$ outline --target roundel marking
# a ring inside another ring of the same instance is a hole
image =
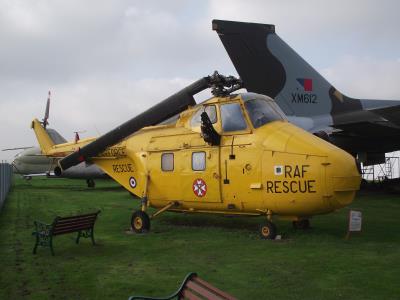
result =
[[[130,177],[129,182],[129,184],[131,188],[135,188],[137,184],[136,179],[134,177]]]
[[[194,193],[197,197],[203,197],[206,195],[207,191],[207,185],[205,181],[203,179],[199,178],[194,180],[192,188]]]

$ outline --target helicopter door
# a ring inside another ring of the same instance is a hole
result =
[[[181,199],[180,182],[180,172],[178,163],[181,158],[180,150],[169,149],[162,151],[148,151],[148,159],[149,181],[147,191],[148,189],[148,199],[151,201],[163,201],[167,202]]]
[[[219,146],[212,147],[205,145],[202,147],[192,147],[181,152],[183,157],[181,168],[181,186],[183,198],[184,201],[193,202],[221,202],[220,185],[220,174],[219,151]],[[201,143],[205,144],[202,140]]]
[[[261,207],[262,192],[261,173],[261,157],[262,151],[253,145],[254,137],[246,120],[241,106],[238,101],[220,105],[222,131],[220,160],[221,158],[221,183],[223,202],[226,203],[228,209],[235,210],[250,209],[256,207]]]

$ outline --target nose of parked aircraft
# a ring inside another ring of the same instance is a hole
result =
[[[326,196],[333,208],[338,209],[348,205],[353,201],[356,191],[359,190],[361,180],[361,176],[357,168],[355,158],[348,153],[340,149],[335,147],[337,149],[331,149],[328,153],[326,161],[323,168],[324,168],[326,184]]]
[[[279,132],[285,131],[290,136],[287,141],[285,150],[289,152],[302,154],[307,156],[309,161],[314,161],[313,165],[319,169],[317,177],[321,178],[321,182],[319,198],[316,204],[316,210],[322,213],[338,209],[350,204],[353,200],[356,192],[359,188],[361,180],[360,174],[357,168],[356,162],[354,157],[345,151],[324,140],[291,125],[288,125]]]

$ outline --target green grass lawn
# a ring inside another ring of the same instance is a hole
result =
[[[261,218],[233,218],[202,215],[191,215],[166,213],[152,221],[151,232],[144,235],[130,234],[129,223],[132,211],[139,207],[139,203],[112,181],[97,181],[96,189],[89,189],[83,180],[43,179],[34,179],[28,182],[17,179],[0,216],[0,299],[127,299],[129,295],[143,295],[163,296],[175,291],[186,274],[192,271],[219,288],[241,299],[400,299],[400,198],[396,195],[383,195],[375,194],[358,196],[352,207],[363,210],[363,233],[345,241],[348,208],[333,214],[312,218],[312,229],[305,231],[295,231],[289,222],[277,220],[278,232],[284,236],[282,241],[259,240],[257,228]],[[102,210],[95,227],[96,246],[92,246],[89,239],[82,239],[79,245],[75,245],[75,233],[54,238],[55,257],[51,256],[49,249],[39,247],[37,255],[31,254],[35,239],[32,235],[34,219],[51,223],[56,215],[63,216],[97,210]]]

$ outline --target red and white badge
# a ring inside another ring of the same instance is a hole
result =
[[[199,178],[199,179],[194,180],[192,188],[194,193],[197,197],[203,197],[205,196],[207,191],[207,187],[206,183],[203,179]]]

